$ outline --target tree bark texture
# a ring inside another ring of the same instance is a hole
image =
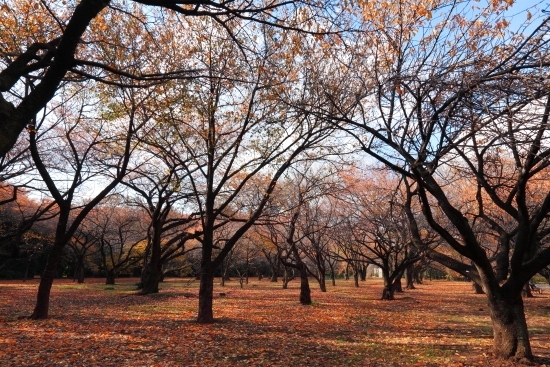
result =
[[[199,323],[211,323],[214,321],[213,314],[213,300],[214,278],[214,272],[211,270],[203,268],[200,275],[199,302],[198,314],[197,321]]]
[[[533,355],[530,345],[522,298],[519,296],[512,300],[506,299],[503,297],[497,297],[489,298],[489,305],[494,334],[494,352],[497,357],[507,359],[511,358],[518,361],[533,360]]]

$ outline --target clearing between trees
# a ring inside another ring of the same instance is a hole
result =
[[[192,279],[169,279],[162,283],[160,293],[147,296],[136,295],[135,287],[136,279],[118,279],[115,286],[103,285],[104,279],[87,279],[85,284],[76,284],[68,279],[56,280],[52,290],[52,299],[49,319],[38,321],[19,318],[27,316],[35,301],[38,280],[20,281],[0,281],[0,366],[295,366],[516,366],[510,361],[496,362],[491,354],[493,342],[492,330],[485,296],[473,294],[471,282],[426,281],[415,289],[396,294],[396,301],[379,300],[382,286],[381,280],[369,279],[356,289],[351,281],[339,281],[325,293],[312,289],[313,305],[305,306],[298,304],[299,282],[290,282],[289,289],[283,290],[280,283],[252,280],[241,289],[238,281],[226,281],[224,288],[215,280],[214,307],[217,322],[206,325],[196,323],[199,282]],[[526,315],[536,366],[550,365],[550,291],[525,300]]]

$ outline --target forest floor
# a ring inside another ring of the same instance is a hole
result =
[[[169,279],[163,283],[159,294],[148,296],[135,295],[135,279],[118,279],[116,286],[105,286],[102,279],[87,279],[83,285],[64,279],[55,281],[52,292],[49,320],[36,321],[20,318],[30,314],[34,304],[38,281],[0,281],[0,366],[293,366],[514,366],[514,364],[495,360],[491,353],[492,330],[484,295],[474,295],[471,284],[466,282],[428,281],[414,289],[396,295],[396,301],[380,301],[382,286],[379,280],[368,280],[355,289],[352,281],[338,280],[336,287],[329,285],[328,292],[322,294],[311,281],[313,303],[310,307],[298,304],[299,282],[290,282],[289,289],[283,290],[280,283],[252,280],[241,289],[237,280],[226,282],[225,288],[215,284],[214,314],[218,321],[206,326],[195,322],[198,299],[198,282],[190,279]],[[550,366],[550,291],[525,300],[525,305],[532,346],[538,366]]]

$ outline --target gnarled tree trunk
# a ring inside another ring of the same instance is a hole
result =
[[[507,359],[512,358],[519,361],[525,361],[532,360],[533,356],[530,345],[528,332],[521,295],[512,298],[508,296],[507,298],[501,296],[489,297],[489,302],[490,314],[493,326],[494,338],[494,352],[497,357]]]

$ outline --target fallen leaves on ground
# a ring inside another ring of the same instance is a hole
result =
[[[416,289],[397,295],[396,301],[380,301],[381,283],[377,280],[362,281],[360,289],[353,287],[353,282],[341,280],[325,293],[312,289],[313,306],[302,306],[298,304],[299,283],[290,283],[289,289],[284,290],[279,283],[252,281],[241,290],[237,281],[215,286],[214,312],[217,322],[206,326],[195,322],[198,299],[198,283],[187,279],[170,279],[163,283],[161,293],[148,296],[136,296],[133,284],[137,279],[119,279],[116,286],[103,286],[100,279],[91,279],[81,286],[65,279],[56,281],[53,286],[49,320],[35,321],[19,318],[32,312],[38,281],[0,281],[0,366],[314,366],[514,366],[511,362],[495,361],[491,354],[492,332],[484,295],[474,295],[469,282],[428,281]],[[550,303],[548,294],[525,300],[533,350],[539,365],[550,364]]]

